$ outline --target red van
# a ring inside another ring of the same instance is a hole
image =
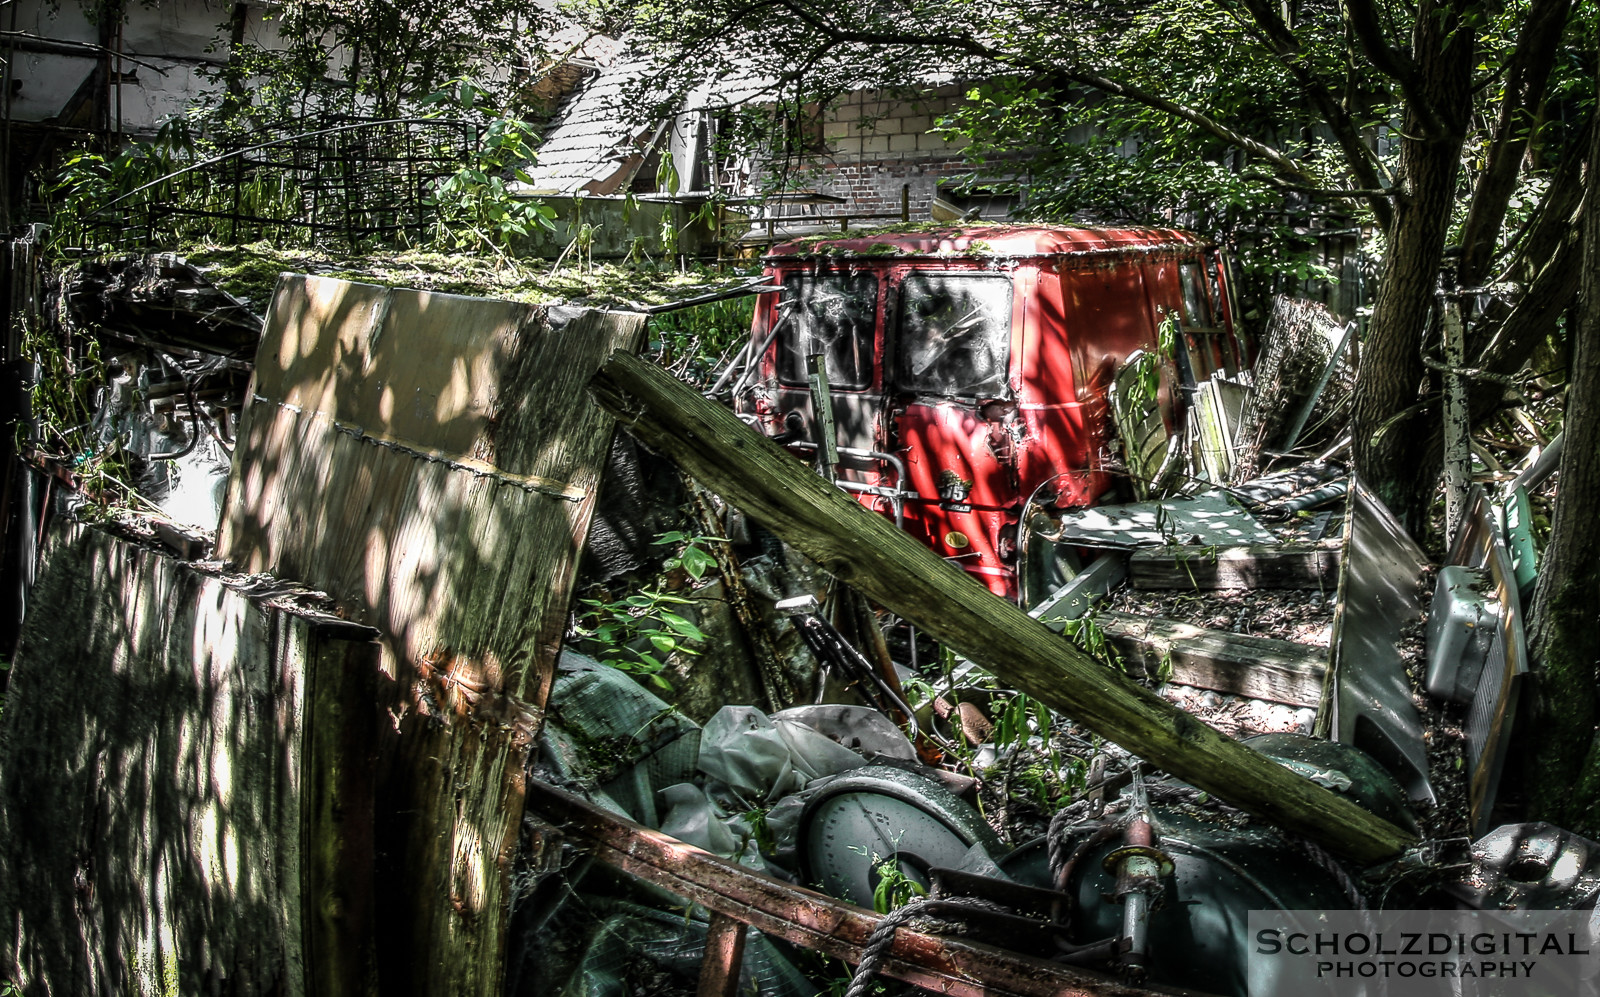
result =
[[[870,508],[881,510],[1002,596],[1017,599],[1018,523],[1031,498],[1059,508],[1089,505],[1115,493],[1107,390],[1119,368],[1135,350],[1158,351],[1158,329],[1171,317],[1180,323],[1176,349],[1169,342],[1160,395],[1164,419],[1173,427],[1173,376],[1188,385],[1220,368],[1232,374],[1246,358],[1237,337],[1226,261],[1214,245],[1177,230],[975,225],[930,231],[802,240],[778,246],[764,259],[770,283],[782,287],[759,298],[752,329],[751,367],[735,386],[734,407],[745,420],[807,458]]]

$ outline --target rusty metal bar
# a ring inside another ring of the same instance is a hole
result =
[[[710,920],[696,997],[735,997],[739,986],[747,928],[744,923],[721,913],[714,913]]]
[[[669,890],[720,915],[751,926],[764,933],[856,965],[881,915],[746,869],[686,843],[603,810],[574,795],[529,778],[526,801],[529,811],[561,827],[569,843],[604,863]],[[952,997],[1145,997],[1194,993],[1172,989],[1131,987],[1113,978],[960,938],[936,936],[900,928],[879,973]]]

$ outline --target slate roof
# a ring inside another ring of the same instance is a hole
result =
[[[579,87],[547,126],[531,175],[530,192],[540,194],[612,193],[631,177],[659,126],[630,124],[622,108],[625,84],[643,72],[642,59],[624,57],[610,69],[602,69]]]
[[[542,195],[611,194],[623,189],[657,143],[663,139],[666,121],[631,122],[629,102],[637,85],[652,68],[649,54],[632,51],[619,54],[611,65],[603,67],[570,96],[546,127],[526,191]],[[760,93],[760,84],[744,79],[707,83],[685,99],[686,109],[736,105]]]

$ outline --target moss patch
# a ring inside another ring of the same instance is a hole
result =
[[[304,273],[388,286],[542,303],[561,302],[622,308],[661,304],[701,294],[745,280],[756,271],[755,267],[682,271],[597,265],[587,272],[571,266],[551,274],[547,263],[486,256],[415,251],[341,255],[314,250],[280,249],[265,243],[226,246],[207,243],[176,249],[222,289],[241,299],[259,314],[264,312],[280,272]]]

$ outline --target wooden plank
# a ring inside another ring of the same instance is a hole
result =
[[[61,518],[54,521],[0,720],[0,917],[10,928],[0,939],[0,968],[22,991],[81,994],[368,994],[372,934],[370,737],[377,706],[355,686],[372,678],[372,630],[244,592],[237,585],[137,543]]]
[[[1117,651],[1129,664],[1140,668],[1148,675],[1157,676],[1165,664],[1171,664],[1171,682],[1303,707],[1318,706],[1326,670],[1327,650],[1322,648],[1258,636],[1208,629],[1173,620],[1103,610],[1093,618]]]
[[[747,928],[745,924],[721,913],[713,913],[709,924],[696,997],[733,997],[737,994],[741,975]]]
[[[1133,588],[1143,589],[1307,588],[1332,592],[1336,590],[1339,565],[1339,550],[1330,548],[1253,545],[1234,547],[1195,547],[1149,548],[1135,552],[1129,560],[1129,583]]]
[[[605,811],[576,796],[538,781],[531,781],[528,798],[530,811],[560,826],[567,841],[602,862],[667,889],[721,915],[752,926],[767,934],[856,965],[881,915],[750,870],[674,838]],[[1144,997],[1155,994],[1180,994],[1178,990],[1132,987],[1106,976],[955,937],[942,937],[900,928],[879,972],[936,993],[965,997]]]
[[[995,674],[1001,681],[1026,692],[1155,765],[1242,808],[1361,862],[1373,862],[1395,855],[1416,840],[1412,835],[1236,742],[1121,675],[1098,664],[1012,604],[995,597],[972,578],[814,474],[773,443],[654,366],[619,352],[606,362],[590,389],[639,439],[672,457],[693,475],[843,581]]]
[[[321,642],[307,686],[301,780],[302,872],[304,883],[306,991],[313,994],[373,995],[377,993],[374,892],[374,756],[378,711],[374,690],[379,652],[376,642]]]
[[[523,771],[550,685],[573,578],[611,436],[612,420],[582,391],[587,379],[612,350],[638,348],[644,317],[377,287],[294,275],[279,281],[245,411],[218,552],[244,570],[273,572],[325,590],[353,619],[379,628],[383,682],[374,692],[387,718],[379,729],[375,792],[379,990],[386,994],[473,995],[501,991],[511,863],[522,812]]]

